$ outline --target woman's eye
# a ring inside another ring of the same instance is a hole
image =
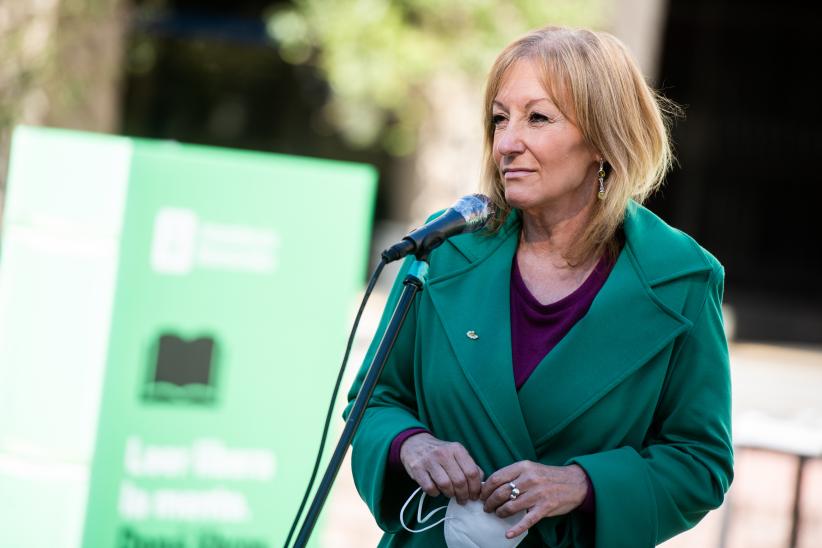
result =
[[[540,113],[535,112],[530,114],[529,119],[530,123],[539,123],[550,122],[549,117],[545,115]]]
[[[492,115],[491,122],[494,127],[498,127],[505,122],[506,118],[502,115],[500,114]]]

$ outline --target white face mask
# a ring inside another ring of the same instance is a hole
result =
[[[500,518],[496,514],[484,512],[482,501],[468,500],[465,505],[460,505],[455,498],[451,499],[447,506],[436,508],[423,517],[422,510],[425,493],[422,494],[418,505],[417,518],[418,523],[422,524],[429,520],[434,514],[445,509],[445,516],[438,521],[418,530],[411,530],[404,521],[404,514],[407,507],[421,488],[417,488],[406,501],[400,512],[400,520],[403,527],[411,533],[423,532],[444,522],[444,535],[446,543],[449,548],[515,548],[528,534],[527,530],[516,537],[508,540],[505,536],[506,531],[515,525],[526,514],[525,510],[506,518]]]

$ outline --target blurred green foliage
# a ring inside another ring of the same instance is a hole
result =
[[[603,0],[379,0],[293,0],[291,5],[274,9],[267,18],[268,33],[277,44],[281,57],[289,63],[315,65],[326,78],[333,92],[324,114],[353,146],[365,147],[380,143],[393,155],[404,155],[414,151],[417,129],[426,109],[424,87],[436,74],[457,72],[482,85],[482,79],[499,51],[509,42],[530,29],[552,24],[560,25],[598,27],[603,19]]]

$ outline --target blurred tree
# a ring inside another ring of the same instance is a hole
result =
[[[0,220],[2,216],[2,200],[5,184],[11,131],[16,124],[46,125],[97,131],[114,131],[118,117],[120,66],[123,37],[125,0],[1,0],[0,5],[0,132]]]
[[[550,24],[597,27],[602,23],[604,0],[510,0],[506,2],[491,0],[294,0],[290,6],[274,8],[268,18],[268,30],[287,63],[315,65],[324,75],[333,91],[325,108],[325,116],[353,146],[365,147],[379,144],[393,155],[407,158],[404,170],[410,180],[396,182],[394,216],[416,219],[462,192],[474,189],[479,173],[482,80],[494,58],[504,45],[529,29]],[[409,212],[400,204],[414,203]]]

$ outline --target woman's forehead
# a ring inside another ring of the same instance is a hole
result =
[[[506,104],[511,101],[525,103],[544,100],[558,107],[556,93],[560,87],[550,73],[531,59],[525,58],[516,61],[504,71],[500,79],[496,95],[492,100],[494,104]]]

